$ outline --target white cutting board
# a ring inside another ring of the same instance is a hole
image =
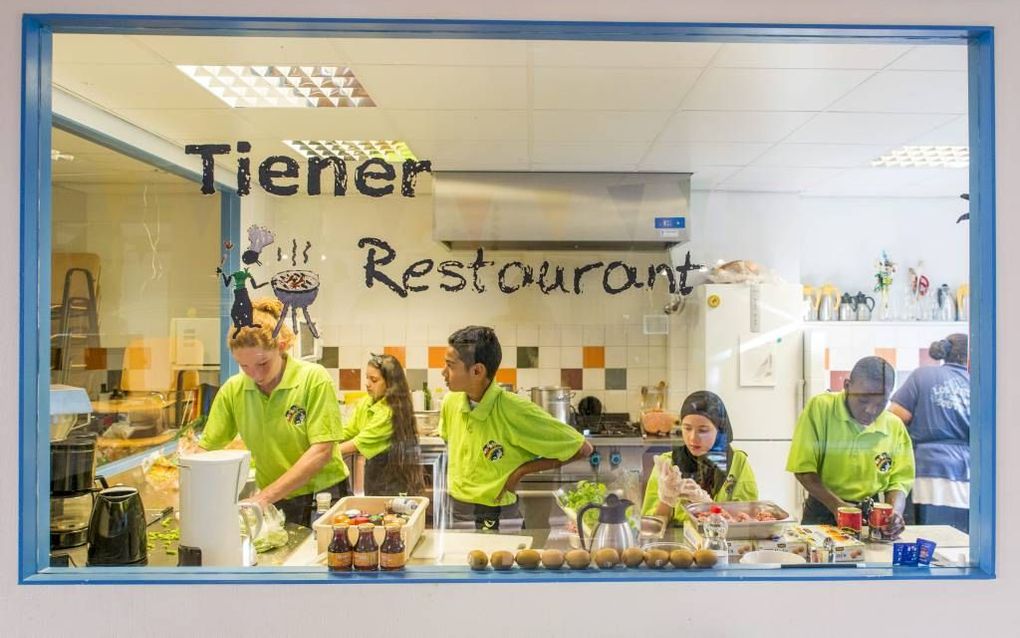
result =
[[[478,548],[490,556],[493,551],[504,550],[514,553],[519,549],[526,549],[532,547],[533,537],[529,536],[486,533],[462,532],[446,530],[426,530],[411,555],[413,560],[424,560],[437,565],[455,565],[462,566],[467,564],[467,553]]]

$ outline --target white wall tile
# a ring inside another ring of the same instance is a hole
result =
[[[830,348],[829,363],[829,370],[850,370],[860,357],[859,351],[855,348],[838,347],[840,348]]]
[[[428,334],[428,327],[425,323],[409,323],[406,327],[406,345],[424,346],[429,345]]]
[[[646,346],[627,346],[627,367],[648,367],[649,363],[649,348]]]
[[[501,368],[516,368],[517,364],[517,351],[515,346],[502,347],[502,357]]]
[[[688,369],[689,365],[688,356],[689,358],[689,352],[687,348],[671,348],[668,353],[668,362],[667,367],[672,371],[684,371]]]
[[[610,346],[623,346],[627,345],[627,330],[626,325],[614,324],[605,326],[605,345]]]
[[[540,385],[539,380],[539,369],[518,369],[517,373],[518,387],[528,389]]]
[[[647,368],[632,368],[627,368],[627,389],[639,389],[641,386],[649,385],[649,372]]]
[[[656,346],[665,347],[667,340],[668,335],[664,334],[653,334],[651,335],[647,335],[648,343],[649,346]]]
[[[667,409],[675,411],[679,411],[685,399],[690,392],[685,388],[683,389],[671,389],[668,391],[667,404]]]
[[[604,345],[605,343],[605,326],[601,325],[583,325],[583,345],[593,346]]]
[[[502,346],[517,346],[517,325],[510,322],[496,322],[493,327],[496,332],[497,337]]]
[[[402,323],[388,323],[383,325],[383,340],[386,345],[405,345],[407,341],[407,334],[406,325]]]
[[[406,367],[412,369],[425,369],[428,367],[427,346],[421,345],[408,345],[406,348]]]
[[[670,381],[667,370],[663,367],[650,367],[647,372],[649,385],[654,385],[661,381],[665,382],[669,385]]]
[[[517,325],[517,346],[535,346],[539,345],[539,328],[537,324],[530,324],[526,323]]]
[[[561,368],[561,348],[554,346],[539,346],[539,364],[540,368]]]
[[[679,323],[671,322],[669,335],[667,335],[667,342],[670,347],[685,347],[688,345],[689,333],[688,327],[686,323]]]
[[[919,367],[919,351],[917,347],[902,347],[896,349],[897,363],[896,368],[900,370],[912,370]]]
[[[561,328],[561,346],[575,346],[588,345],[583,343],[584,331],[583,327],[579,325],[563,325]]]
[[[647,346],[649,343],[649,337],[643,333],[643,326],[639,325],[628,325],[626,328],[626,345],[631,346]]]
[[[361,342],[361,331],[360,326],[353,324],[344,324],[340,326],[338,337],[336,343],[340,346],[360,346]]]
[[[361,342],[363,345],[376,344],[384,344],[384,332],[381,324],[361,324]]]
[[[583,351],[581,346],[562,346],[560,349],[561,358],[560,363],[561,368],[583,368]]]
[[[664,346],[649,346],[649,366],[665,368],[668,360],[666,347]]]
[[[604,350],[605,354],[605,368],[623,368],[627,367],[627,348],[624,346],[606,346]]]
[[[605,392],[606,397],[604,403],[605,411],[610,412],[629,412],[627,404],[627,391],[623,390],[612,390]]]
[[[605,373],[604,369],[590,369],[584,369],[582,373],[582,383],[585,390],[605,390]]]
[[[561,373],[559,367],[555,368],[541,368],[538,370],[539,376],[539,385],[546,386],[561,386]]]
[[[541,324],[539,327],[539,346],[557,346],[561,345],[561,341],[560,326],[556,324]]]
[[[438,369],[429,369],[427,372],[427,380],[430,388],[438,388],[440,387],[447,388],[445,381],[442,376],[442,370]]]
[[[437,346],[447,344],[449,337],[452,332],[449,325],[445,323],[429,323],[427,329],[428,344]]]
[[[341,346],[339,349],[339,367],[347,369],[360,368],[368,361],[362,357],[362,351],[360,346]]]

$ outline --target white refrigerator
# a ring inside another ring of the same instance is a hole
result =
[[[677,343],[686,337],[687,358],[686,387],[688,392],[705,389],[718,394],[726,405],[733,429],[733,446],[746,452],[758,483],[760,499],[776,502],[794,516],[800,517],[801,499],[799,488],[793,475],[785,471],[786,460],[796,421],[803,404],[804,379],[803,368],[802,286],[798,284],[707,284],[695,287],[681,316],[686,324],[686,335],[675,335]]]

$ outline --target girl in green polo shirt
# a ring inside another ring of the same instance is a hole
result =
[[[272,336],[284,306],[278,300],[255,300],[253,304],[254,326],[244,327],[228,336],[228,346],[242,371],[228,379],[216,394],[199,446],[207,450],[222,449],[238,435],[252,454],[259,491],[251,500],[263,507],[271,503],[283,511],[290,522],[309,526],[314,506],[314,493],[327,491],[335,498],[348,495],[348,469],[339,454],[337,443],[341,437],[341,418],[332,379],[323,366],[290,357],[287,353],[295,336],[284,323],[277,337]]]
[[[710,391],[697,391],[686,398],[681,409],[681,428],[684,444],[658,457],[646,488],[642,511],[644,515],[669,516],[675,524],[681,525],[688,516],[683,505],[702,502],[749,501],[758,500],[757,484],[745,452],[732,448],[733,432],[725,406],[720,397]]]
[[[372,355],[366,367],[366,390],[369,395],[361,400],[343,427],[340,450],[342,455],[358,453],[366,458],[364,487],[365,495],[421,495],[425,489],[420,462],[419,444],[414,417],[410,391],[403,368],[398,360],[390,354]]]

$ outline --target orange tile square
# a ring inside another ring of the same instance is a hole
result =
[[[406,347],[402,346],[384,346],[384,354],[391,355],[399,361],[402,367],[406,368]]]
[[[87,347],[85,350],[85,365],[87,370],[105,370],[107,367],[107,352],[105,348],[99,348]]]
[[[497,370],[495,377],[495,381],[499,383],[504,383],[512,385],[515,389],[517,386],[517,368],[501,368]]]
[[[339,369],[339,385],[341,390],[359,390],[361,387],[361,369]]]
[[[583,368],[605,368],[605,350],[604,346],[583,346]]]
[[[892,365],[895,370],[897,362],[897,353],[895,348],[875,348],[875,355],[885,360]]]
[[[830,369],[830,350],[827,346],[824,350],[824,369],[826,370]]]
[[[445,358],[447,347],[445,346],[429,346],[428,351],[428,367],[431,369],[441,369],[445,367]]]

